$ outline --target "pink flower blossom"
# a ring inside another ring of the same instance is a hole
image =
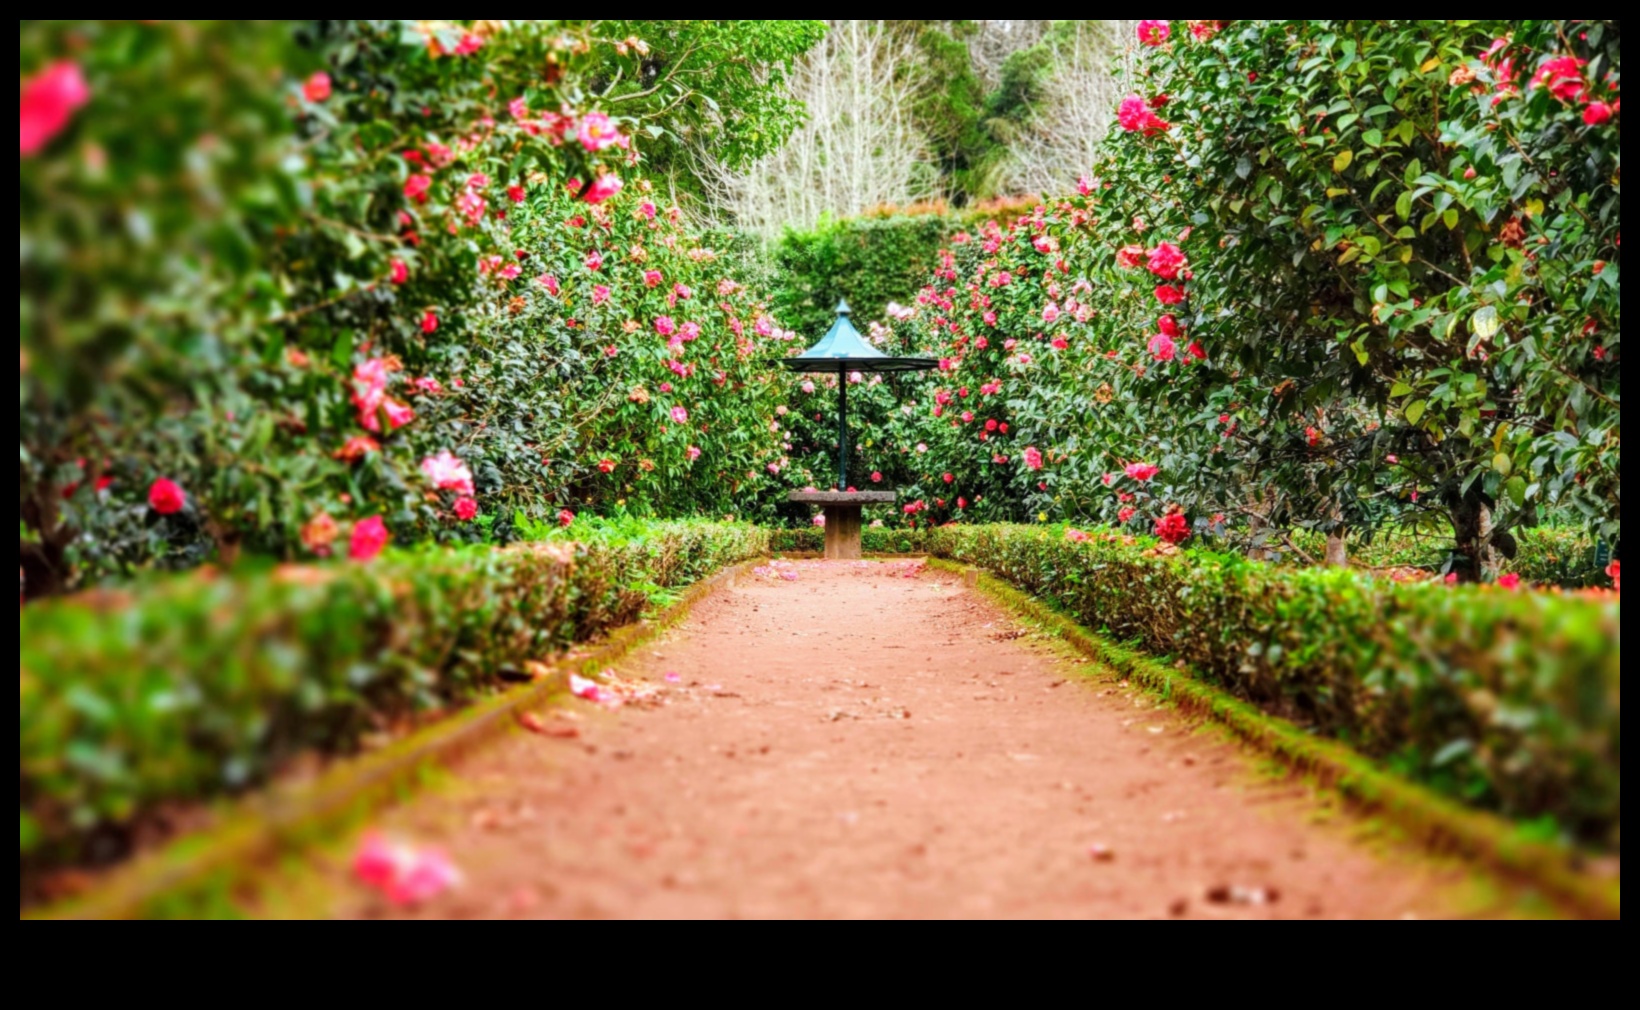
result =
[[[687,457],[691,462],[698,461],[702,455],[702,450],[694,446],[690,446],[687,451]]]
[[[479,507],[476,501],[471,498],[461,498],[454,504],[454,512],[458,519],[464,522],[469,522],[478,516]]]
[[[80,67],[73,62],[61,61],[47,67],[23,85],[20,97],[20,157],[34,156],[68,126],[75,112],[90,102],[91,92]]]
[[[1027,468],[1032,471],[1039,471],[1043,469],[1044,465],[1044,458],[1040,450],[1034,447],[1029,447],[1024,452],[1024,462]]]
[[[1545,62],[1531,83],[1532,88],[1545,87],[1557,98],[1565,102],[1575,102],[1582,99],[1587,88],[1583,76],[1583,68],[1587,65],[1587,61],[1571,56],[1561,56]]]
[[[654,203],[646,201],[639,206],[639,214],[645,218],[651,221],[655,220],[657,213],[657,209]]]
[[[351,534],[349,555],[352,560],[358,562],[369,562],[379,556],[385,548],[390,538],[382,517],[376,516],[356,523]]]
[[[577,517],[572,511],[567,509],[559,511],[558,520],[561,527],[566,529],[572,526]]]
[[[1049,302],[1043,310],[1042,317],[1044,323],[1051,325],[1057,322],[1061,313],[1059,306],[1053,302]]]
[[[561,287],[557,276],[550,275],[543,275],[537,279],[537,283],[541,285],[551,296],[556,297],[560,294]]]
[[[1178,246],[1168,242],[1163,242],[1148,252],[1148,268],[1152,274],[1165,281],[1173,281],[1177,279],[1185,264],[1186,260],[1182,251]]]
[[[1158,327],[1160,332],[1168,336],[1176,339],[1182,335],[1180,326],[1176,318],[1172,315],[1163,315],[1158,322]]]
[[[670,415],[674,423],[681,425],[686,424],[689,419],[689,414],[686,408],[682,406],[675,406],[670,410]]]
[[[675,322],[671,317],[665,316],[660,316],[654,322],[654,327],[658,335],[662,337],[670,337],[677,333],[677,326]]]
[[[1118,521],[1120,525],[1126,525],[1133,519],[1136,514],[1136,509],[1129,507],[1124,507],[1118,511]]]
[[[408,282],[409,278],[409,270],[407,265],[401,260],[393,260],[390,269],[390,277],[391,283],[398,285],[402,285]]]
[[[321,71],[313,74],[304,82],[303,91],[304,97],[308,102],[316,104],[324,102],[332,96],[332,80],[328,74]]]
[[[1086,533],[1076,529],[1069,529],[1066,533],[1066,540],[1073,543],[1086,543],[1092,538]]]
[[[522,97],[518,97],[509,102],[508,107],[509,113],[515,120],[522,121],[530,119],[531,115],[526,99]]]
[[[1142,483],[1147,483],[1155,478],[1160,472],[1160,467],[1152,465],[1135,463],[1125,467],[1125,473],[1129,478]]]
[[[1155,294],[1159,302],[1165,306],[1174,306],[1182,303],[1186,299],[1183,290],[1173,285],[1162,285],[1155,289]]]
[[[1522,584],[1521,576],[1515,573],[1509,573],[1502,576],[1498,579],[1498,586],[1504,590],[1513,591],[1519,590]]]
[[[1142,20],[1139,25],[1137,32],[1139,41],[1144,45],[1150,47],[1158,47],[1164,45],[1170,37],[1171,31],[1170,22],[1163,20]]]
[[[611,296],[611,290],[608,286],[602,285],[596,285],[593,290],[593,305],[600,306],[608,302]]]
[[[1613,561],[1606,571],[1606,574],[1612,579],[1614,591],[1620,592],[1620,561]]]
[[[609,116],[601,111],[588,114],[581,119],[577,135],[584,148],[590,152],[600,152],[621,142],[621,136]]]
[[[436,456],[425,459],[420,466],[421,471],[438,490],[455,492],[461,495],[471,497],[474,493],[473,476],[468,466],[446,449]]]
[[[825,528],[826,524],[826,517],[823,515],[816,515],[813,520],[813,525],[818,528]]]
[[[1173,338],[1165,334],[1157,334],[1150,339],[1149,346],[1149,351],[1158,361],[1170,362],[1176,359],[1177,353],[1177,346]]]
[[[584,264],[587,270],[594,272],[601,270],[605,261],[601,251],[594,250],[585,257]]]
[[[464,34],[458,43],[454,51],[456,56],[466,56],[474,54],[481,50],[484,45],[484,40],[475,34],[469,32]]]
[[[598,178],[588,190],[584,198],[588,204],[597,205],[604,203],[621,192],[624,187],[623,181],[618,177],[612,174],[606,174]]]
[[[880,472],[873,472],[871,475],[871,479],[873,483],[881,483],[883,480],[883,474]]]
[[[1587,126],[1594,127],[1602,125],[1610,121],[1613,116],[1613,107],[1605,102],[1597,101],[1589,104],[1585,109],[1583,118]]]
[[[432,178],[424,174],[413,174],[405,183],[403,191],[406,198],[417,203],[426,203],[433,184]]]
[[[686,342],[692,342],[700,337],[701,331],[699,324],[692,322],[686,322],[679,328],[678,335]]]
[[[150,509],[158,515],[169,516],[179,513],[186,507],[187,501],[186,495],[180,486],[171,480],[162,478],[155,481],[151,486],[148,499]]]
[[[525,187],[521,185],[513,185],[508,187],[506,192],[509,200],[515,204],[521,204],[527,199],[527,191]]]
[[[648,287],[653,288],[660,286],[664,281],[662,273],[656,270],[650,270],[645,272],[644,276],[645,282]]]
[[[1165,542],[1175,545],[1182,543],[1190,537],[1191,533],[1188,519],[1183,514],[1176,512],[1171,512],[1156,522],[1156,535]]]
[[[424,333],[430,335],[438,331],[440,324],[439,318],[435,311],[431,310],[427,310],[424,315],[421,324],[421,328]]]
[[[1171,130],[1172,126],[1159,118],[1143,98],[1136,94],[1130,94],[1121,104],[1118,115],[1118,122],[1125,131],[1150,136]]]

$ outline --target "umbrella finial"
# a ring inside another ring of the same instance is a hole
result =
[[[846,317],[852,315],[852,310],[846,300],[840,300],[836,310],[837,315]]]

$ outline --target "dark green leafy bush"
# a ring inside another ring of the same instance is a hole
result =
[[[299,753],[351,753],[363,738],[464,703],[505,683],[504,674],[637,618],[653,595],[767,550],[768,534],[747,525],[663,523],[589,528],[505,551],[482,548],[393,553],[368,566],[291,567],[158,579],[125,593],[99,594],[29,607],[20,620],[20,855],[25,869],[120,854],[131,830],[164,805],[208,799],[258,786]]]
[[[1324,735],[1335,737],[1442,791],[1517,818],[1552,818],[1585,842],[1618,847],[1620,827],[1620,606],[1616,596],[1525,593],[1430,584],[1399,584],[1338,570],[1283,570],[1232,556],[1151,549],[1155,542],[1099,534],[1077,544],[1062,529],[999,527],[939,528],[926,534],[930,553],[988,569],[1022,589],[1048,599],[1086,625],[1176,659],[1226,690]]]

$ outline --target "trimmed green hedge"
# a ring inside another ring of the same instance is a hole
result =
[[[884,554],[912,554],[927,553],[926,532],[901,529],[867,529],[862,530],[862,546],[865,553]],[[770,550],[776,553],[821,553],[824,549],[824,531],[818,528],[782,529],[770,531]]]
[[[1606,585],[1608,581],[1604,571],[1611,559],[1602,555],[1586,527],[1543,527],[1513,531],[1517,554],[1504,566],[1530,584],[1575,588]],[[1373,568],[1412,567],[1441,573],[1450,562],[1456,546],[1450,536],[1430,536],[1394,529],[1379,532],[1370,544],[1351,543],[1351,563]],[[1318,559],[1325,553],[1325,536],[1301,532],[1293,537],[1296,546]]]
[[[29,606],[20,615],[20,853],[24,871],[121,855],[131,830],[166,804],[204,800],[257,786],[300,752],[349,753],[368,735],[401,726],[417,716],[455,707],[501,686],[526,663],[636,619],[651,599],[741,560],[768,553],[768,533],[750,526],[679,523],[614,526],[580,523],[576,536],[504,550],[472,549],[392,553],[367,566],[285,567],[161,579],[124,590]]]
[[[1203,551],[1160,557],[1152,542],[1096,534],[1090,543],[1072,543],[1062,528],[966,527],[930,530],[925,537],[930,554],[984,568],[1061,608],[1085,625],[1179,661],[1207,680],[1317,733],[1339,738],[1404,774],[1466,801],[1519,818],[1550,819],[1586,843],[1620,847],[1620,605],[1617,598],[1388,582],[1348,571],[1282,569]]]

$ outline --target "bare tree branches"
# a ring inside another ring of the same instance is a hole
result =
[[[1070,191],[1095,162],[1098,148],[1110,126],[1127,80],[1137,21],[1076,21],[1062,23],[1042,42],[1052,50],[1051,71],[1044,84],[1040,99],[1022,129],[1011,140],[1010,153],[1001,173],[1000,186],[1006,192],[1051,194]]]

